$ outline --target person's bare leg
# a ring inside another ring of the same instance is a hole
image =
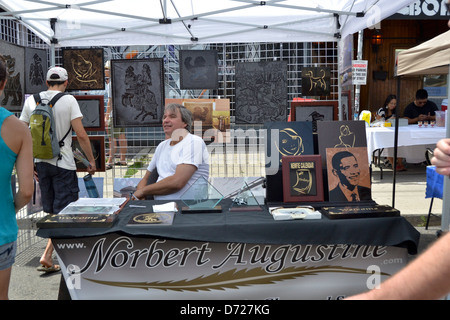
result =
[[[49,239],[45,250],[43,254],[40,259],[40,263],[45,267],[52,267],[53,265],[53,260],[52,256],[54,249],[51,239]]]
[[[12,270],[11,266],[10,268],[3,270],[0,271],[0,300],[8,300],[8,294],[9,286],[11,275],[11,268]]]

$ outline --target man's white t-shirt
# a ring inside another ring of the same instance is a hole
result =
[[[182,141],[173,146],[169,145],[172,140],[168,139],[160,143],[157,147],[154,155],[147,169],[150,172],[157,169],[158,173],[158,181],[174,174],[178,164],[188,164],[196,166],[197,169],[188,182],[182,189],[175,193],[167,195],[155,195],[154,200],[179,200],[185,191],[198,179],[202,176],[207,182],[209,175],[209,155],[204,141],[199,137],[189,133]]]
[[[71,120],[84,117],[80,110],[77,100],[72,95],[68,94],[59,99],[53,108],[57,136],[60,141],[68,131],[71,126]],[[57,160],[57,157],[49,160],[39,159],[34,160],[37,162],[46,162],[65,169],[72,170],[76,170],[76,166],[71,146],[72,144],[72,131],[66,137],[64,141],[64,145],[61,150],[62,159]],[[20,118],[24,122],[29,123],[30,116],[36,107],[36,103],[33,96],[30,96],[25,102]],[[59,91],[48,90],[40,93],[42,101],[50,101]]]

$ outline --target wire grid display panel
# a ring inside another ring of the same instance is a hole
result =
[[[113,59],[136,58],[163,58],[165,71],[165,98],[224,98],[230,100],[230,123],[231,139],[220,145],[209,143],[207,148],[210,152],[210,171],[212,176],[225,177],[256,176],[265,176],[265,142],[260,133],[263,124],[245,125],[234,125],[235,103],[235,63],[280,60],[287,61],[288,69],[288,90],[285,107],[289,108],[289,101],[301,96],[301,68],[307,66],[325,66],[331,68],[331,94],[327,97],[320,97],[320,100],[337,100],[337,46],[335,42],[324,43],[260,43],[240,44],[242,43],[178,46],[160,46],[104,47],[105,61]],[[113,197],[113,178],[133,177],[142,178],[157,145],[165,138],[161,128],[153,127],[126,128],[124,135],[116,138],[117,148],[120,142],[126,142],[125,157],[126,155],[127,166],[114,165],[111,170],[95,173],[99,177],[104,177],[103,197]],[[218,51],[219,77],[219,87],[215,90],[180,90],[179,50],[206,50],[212,49]],[[0,19],[1,39],[15,44],[32,47],[50,49],[47,45],[30,31],[15,21],[7,19]],[[18,219],[27,223],[22,223],[24,229],[35,228],[35,222],[43,213],[28,215],[25,208],[18,213]],[[111,135],[106,132],[87,132],[91,135],[101,135],[105,137],[106,154],[111,154]],[[62,65],[62,50],[57,48],[55,54],[55,65]],[[21,232],[28,237],[19,242],[30,245],[30,232]],[[117,152],[112,162],[116,164],[120,159]],[[78,173],[79,178],[86,173]]]

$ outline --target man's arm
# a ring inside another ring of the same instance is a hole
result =
[[[348,299],[362,299],[366,300],[370,299],[397,300],[440,299],[450,292],[450,232],[440,239],[421,255],[414,260],[407,266],[396,274],[382,283],[379,289],[375,289],[363,294],[351,297]]]
[[[150,171],[147,171],[142,180],[138,184],[136,192],[133,194],[139,199],[145,199],[146,196],[153,195],[164,195],[171,194],[177,192],[183,188],[198,168],[196,166],[188,164],[181,164],[178,165],[174,174],[163,179],[153,184],[147,185],[148,178],[150,175]]]
[[[96,170],[95,160],[93,154],[90,142],[89,137],[86,132],[82,123],[81,116],[80,118],[76,118],[71,121],[71,123],[72,127],[75,132],[79,142],[80,146],[85,154],[87,158],[90,163],[90,168],[89,166],[88,171],[90,174],[94,174]]]

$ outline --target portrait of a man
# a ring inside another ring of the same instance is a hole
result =
[[[371,200],[370,177],[368,169],[367,155],[366,148],[327,148],[328,173],[329,189],[329,201],[345,201],[349,202],[367,200]],[[363,152],[351,152],[355,149],[363,149]],[[366,155],[365,160],[364,159],[364,154]]]

